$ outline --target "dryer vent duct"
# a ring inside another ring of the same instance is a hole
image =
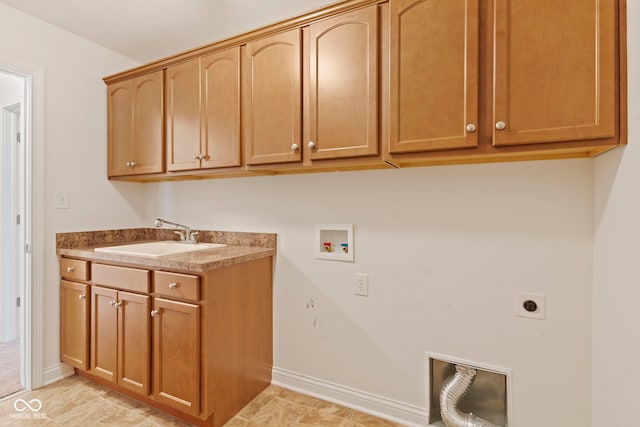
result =
[[[455,365],[455,373],[452,375],[443,383],[440,394],[440,406],[442,419],[447,427],[499,427],[492,423],[471,413],[464,413],[458,407],[459,402],[469,390],[476,376],[476,369],[461,365]]]

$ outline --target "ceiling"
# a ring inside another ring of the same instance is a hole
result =
[[[329,0],[131,0],[0,0],[0,2],[117,52],[140,63],[146,63],[284,19],[291,17],[333,2]]]

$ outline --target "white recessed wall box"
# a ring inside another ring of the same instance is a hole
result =
[[[316,226],[315,250],[317,259],[344,261],[354,261],[354,255],[353,224],[322,224]]]

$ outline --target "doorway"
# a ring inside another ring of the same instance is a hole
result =
[[[0,399],[21,391],[25,388],[23,343],[24,337],[23,306],[25,283],[25,234],[24,229],[25,213],[25,162],[23,113],[26,84],[23,76],[0,70],[0,197],[2,201],[0,212],[0,368]]]

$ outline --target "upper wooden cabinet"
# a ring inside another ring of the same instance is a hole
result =
[[[392,0],[390,9],[391,21],[391,38],[390,131],[390,152],[395,153],[475,147],[478,143],[478,81],[479,15],[478,0]]]
[[[476,149],[459,152],[463,156],[481,158],[490,156],[540,151],[553,149],[558,153],[592,149],[593,155],[619,144],[619,108],[620,100],[617,62],[618,6],[614,1],[557,2],[550,0],[497,0],[493,3],[474,0],[391,0],[390,121],[389,154],[432,152],[431,157],[457,156],[450,149]]]
[[[243,47],[242,60],[243,92],[242,97],[243,139],[247,165],[294,162],[301,161],[301,122],[302,118],[301,71],[301,30],[297,28],[289,31],[249,42]]]
[[[378,82],[379,54],[378,5],[371,6],[315,23],[309,26],[309,45],[308,49],[309,79],[308,86],[309,108],[305,116],[308,121],[310,138],[305,149],[309,150],[309,159],[316,160],[363,156],[378,154],[378,115],[379,111]]]
[[[615,1],[584,1],[560,2],[552,0],[496,0],[494,14],[494,91],[493,144],[499,146],[613,137],[616,133],[616,72],[616,32],[617,18]]]
[[[109,177],[142,181],[189,177],[250,175],[267,170],[273,174],[322,170],[346,170],[406,166],[594,156],[626,142],[626,2],[622,0],[601,1],[513,0],[348,0],[104,79],[109,83]],[[162,174],[162,150],[150,142],[162,137],[162,132],[149,124],[162,108],[155,78],[162,85],[162,71],[166,69],[166,173]]]
[[[174,171],[210,168],[232,167],[241,165],[240,123],[240,66],[239,47],[234,47],[167,68],[166,81],[166,131],[167,171]]]
[[[107,91],[108,105],[108,176],[113,177],[120,176],[159,173],[164,171],[163,153],[163,70],[108,85]]]

